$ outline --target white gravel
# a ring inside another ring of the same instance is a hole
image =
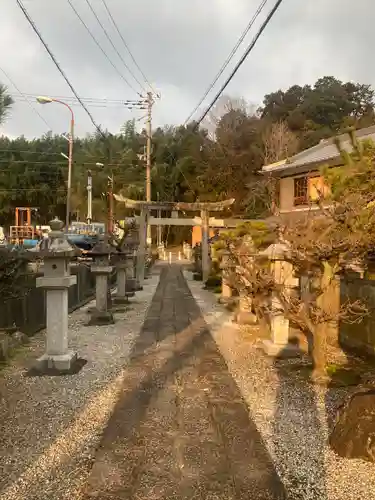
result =
[[[143,323],[146,311],[150,304],[160,276],[156,272],[145,283],[143,291],[138,292],[124,312],[115,313],[116,324],[108,326],[87,326],[87,310],[93,303],[73,313],[69,318],[70,344],[87,363],[77,375],[60,377],[24,377],[25,371],[44,350],[44,333],[39,334],[11,360],[9,365],[0,372],[0,500],[76,500],[80,498],[102,433],[116,403],[124,375],[124,370],[130,351]]]
[[[190,279],[190,273],[185,273],[191,290],[206,320],[210,324],[212,334],[227,364],[228,368],[248,405],[250,416],[254,421],[274,462],[276,469],[286,488],[289,500],[373,500],[375,496],[375,468],[373,464],[360,460],[347,460],[336,455],[330,448],[327,441],[328,431],[327,418],[331,420],[337,408],[351,390],[345,389],[327,389],[320,387],[315,387],[307,382],[299,381],[294,377],[281,375],[276,364],[259,350],[242,329],[230,322],[230,314],[225,312],[211,292],[202,289],[202,283],[196,282]],[[214,317],[221,318],[219,322],[212,323]]]

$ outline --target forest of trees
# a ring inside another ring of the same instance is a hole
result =
[[[184,126],[167,126],[153,130],[152,177],[152,199],[191,201],[219,200],[231,197],[237,199],[232,214],[254,217],[264,215],[264,197],[262,193],[262,177],[258,173],[263,164],[280,160],[350,127],[360,128],[374,124],[374,92],[369,85],[340,81],[332,77],[323,77],[312,86],[293,86],[285,91],[279,90],[265,96],[260,109],[253,109],[244,101],[223,96],[212,111],[204,127],[196,128],[194,123]],[[64,218],[67,171],[67,161],[60,155],[67,150],[66,138],[49,133],[35,140],[28,140],[23,137],[12,139],[0,136],[0,226],[13,223],[15,206],[38,207],[38,220],[44,224],[55,215]],[[137,132],[134,121],[127,121],[118,134],[105,133],[105,138],[98,134],[75,139],[74,154],[72,209],[83,220],[86,215],[86,181],[88,169],[93,173],[94,219],[105,220],[107,175],[113,173],[116,191],[141,200],[144,196],[145,166],[141,158],[146,140],[145,131]],[[0,123],[5,120],[12,103],[5,87],[0,85]],[[121,207],[116,207],[118,219],[122,216]],[[97,162],[103,163],[105,168],[96,166]]]

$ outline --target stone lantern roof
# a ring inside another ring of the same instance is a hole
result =
[[[94,257],[102,257],[111,255],[109,254],[115,253],[115,251],[114,247],[109,244],[108,239],[105,235],[103,238],[102,236],[89,253],[89,255],[93,256]]]
[[[290,254],[290,250],[289,246],[285,243],[284,243],[278,242],[280,243],[274,243],[270,245],[263,251],[258,254],[261,256],[266,257],[270,259],[271,260],[283,260],[289,256]]]
[[[28,251],[31,253],[37,254],[41,257],[60,258],[70,258],[81,254],[82,252],[78,248],[71,245],[66,236],[62,230],[64,226],[64,222],[55,217],[54,219],[49,222],[51,229],[48,238],[43,239],[32,249]]]

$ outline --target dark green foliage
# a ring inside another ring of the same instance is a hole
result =
[[[3,124],[8,114],[13,103],[13,100],[9,94],[7,88],[3,85],[0,82],[0,125]]]
[[[297,134],[302,149],[315,145],[322,139],[332,136],[348,126],[354,126],[358,128],[369,126],[374,123],[374,92],[369,85],[349,82],[344,83],[330,75],[317,80],[313,86],[307,85],[303,86],[295,85],[285,91],[279,90],[265,96],[262,108],[260,108],[261,117],[272,122],[285,121],[291,130]]]
[[[3,301],[27,292],[29,283],[27,269],[27,264],[30,260],[25,253],[16,251],[10,252],[4,249],[0,249],[0,296]]]
[[[217,201],[233,197],[236,201],[228,215],[244,215],[250,218],[261,218],[269,215],[269,194],[264,177],[257,175],[265,160],[264,135],[270,124],[284,122],[299,140],[300,149],[304,149],[350,126],[359,127],[374,123],[374,92],[369,86],[350,82],[344,83],[332,77],[323,77],[312,86],[293,86],[284,92],[280,90],[265,96],[262,107],[255,113],[247,108],[242,100],[229,100],[214,121],[214,130],[195,129],[194,123],[187,126],[167,126],[153,130],[152,159],[152,199],[164,201]],[[22,137],[13,140],[0,136],[0,161],[2,174],[0,178],[0,225],[6,226],[13,223],[15,206],[35,206],[39,209],[33,222],[45,224],[55,215],[64,218],[66,197],[67,163],[60,153],[67,153],[68,144],[65,138],[49,133],[38,139],[28,140]],[[91,169],[93,177],[93,218],[103,222],[107,215],[107,175],[114,175],[114,191],[135,199],[145,199],[145,164],[139,155],[143,154],[147,136],[145,131],[137,131],[134,119],[125,123],[118,134],[105,133],[105,139],[98,134],[74,139],[74,163],[72,183],[72,216],[85,220],[87,200],[87,171]],[[177,244],[190,238],[189,228],[165,228],[163,238]],[[0,124],[13,103],[4,86],[0,86]],[[115,218],[120,219],[132,214],[120,204],[115,205]],[[95,163],[103,163],[105,167],[99,167]],[[264,238],[259,230],[259,239]]]
[[[205,288],[208,289],[215,289],[220,287],[221,290],[222,277],[218,275],[212,275],[206,280],[205,284]]]

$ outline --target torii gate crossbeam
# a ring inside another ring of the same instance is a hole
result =
[[[144,278],[144,267],[146,248],[146,241],[147,219],[150,212],[154,210],[165,211],[199,211],[201,216],[202,238],[202,268],[203,280],[207,281],[210,271],[209,244],[208,245],[209,234],[209,216],[210,212],[219,212],[231,207],[236,200],[232,198],[227,200],[216,202],[195,202],[191,203],[183,202],[168,202],[132,200],[121,195],[114,194],[114,198],[117,202],[124,203],[126,207],[140,211],[139,224],[139,239],[140,243],[138,255],[140,266],[139,270],[141,283]]]

